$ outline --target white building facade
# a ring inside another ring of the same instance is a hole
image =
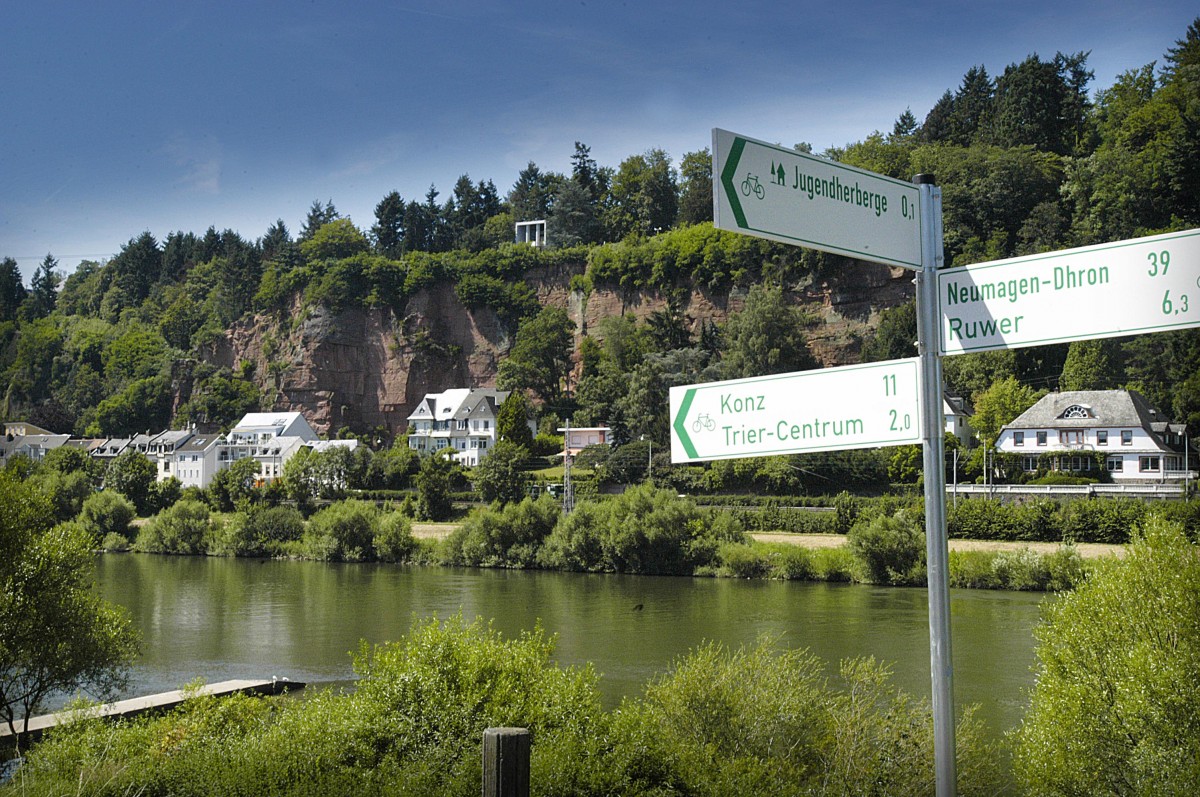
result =
[[[455,460],[468,467],[476,467],[496,443],[496,420],[500,406],[508,396],[510,392],[487,388],[461,388],[426,395],[408,418],[409,425],[408,440],[411,449],[423,452],[435,452],[445,448],[453,448]],[[536,428],[530,420],[531,431]]]
[[[1022,470],[1034,472],[1050,463],[1052,469],[1100,478],[1105,471],[1114,483],[1133,483],[1183,481],[1187,470],[1195,467],[1194,454],[1189,451],[1185,425],[1170,422],[1135,391],[1113,390],[1109,391],[1070,391],[1048,394],[1012,422],[1002,428],[996,443],[996,451],[1017,456]]]

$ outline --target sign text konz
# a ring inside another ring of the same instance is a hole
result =
[[[670,397],[672,424],[672,461],[680,462],[896,445],[920,442],[919,371],[916,358],[671,388]]]

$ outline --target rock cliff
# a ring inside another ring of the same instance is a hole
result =
[[[507,328],[490,308],[465,308],[450,283],[441,283],[412,295],[400,309],[351,307],[334,313],[323,307],[303,307],[298,300],[286,318],[258,315],[235,326],[212,354],[214,363],[235,369],[249,361],[274,410],[302,412],[319,432],[329,435],[346,426],[357,432],[384,430],[390,435],[403,431],[408,416],[424,394],[456,387],[492,386],[515,331]],[[912,298],[912,272],[857,262],[834,277],[807,285],[789,287],[792,301],[820,317],[808,334],[811,352],[825,367],[857,361],[860,342],[877,320],[879,311]],[[570,288],[571,277],[582,272],[580,267],[529,272],[525,277],[543,304],[566,308],[576,324],[576,336],[595,334],[603,317],[628,313],[642,319],[667,306],[667,298],[653,293],[628,293],[598,285],[587,296]],[[680,304],[695,336],[705,321],[721,322],[742,307],[746,292],[737,289],[719,295],[694,288]]]

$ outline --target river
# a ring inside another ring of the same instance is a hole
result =
[[[461,611],[466,618],[483,617],[507,637],[540,624],[557,637],[556,660],[564,666],[592,661],[600,675],[605,702],[611,706],[669,668],[672,661],[708,639],[735,647],[768,635],[787,647],[807,648],[828,662],[831,675],[844,657],[873,656],[892,665],[895,684],[918,697],[930,694],[927,598],[925,590],[834,584],[478,570],[126,554],[98,557],[98,587],[105,598],[128,609],[144,640],[128,692],[129,696],[170,690],[199,677],[210,683],[232,678],[287,677],[314,685],[343,683],[353,679],[350,655],[362,639],[376,644],[402,638],[415,618],[446,617]],[[951,598],[956,703],[980,703],[981,716],[995,735],[1017,725],[1026,707],[1034,660],[1032,630],[1040,615],[1041,594],[955,589]]]

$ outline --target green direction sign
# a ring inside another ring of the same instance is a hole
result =
[[[718,228],[884,264],[919,269],[921,262],[919,187],[906,182],[720,130],[713,129],[714,223]]]
[[[940,351],[944,355],[1013,348],[1195,327],[1200,326],[1200,230],[1180,232],[937,271],[940,316]]]
[[[678,463],[819,451],[878,447],[922,442],[918,358],[676,387],[670,389],[670,416],[672,420],[672,461]]]

